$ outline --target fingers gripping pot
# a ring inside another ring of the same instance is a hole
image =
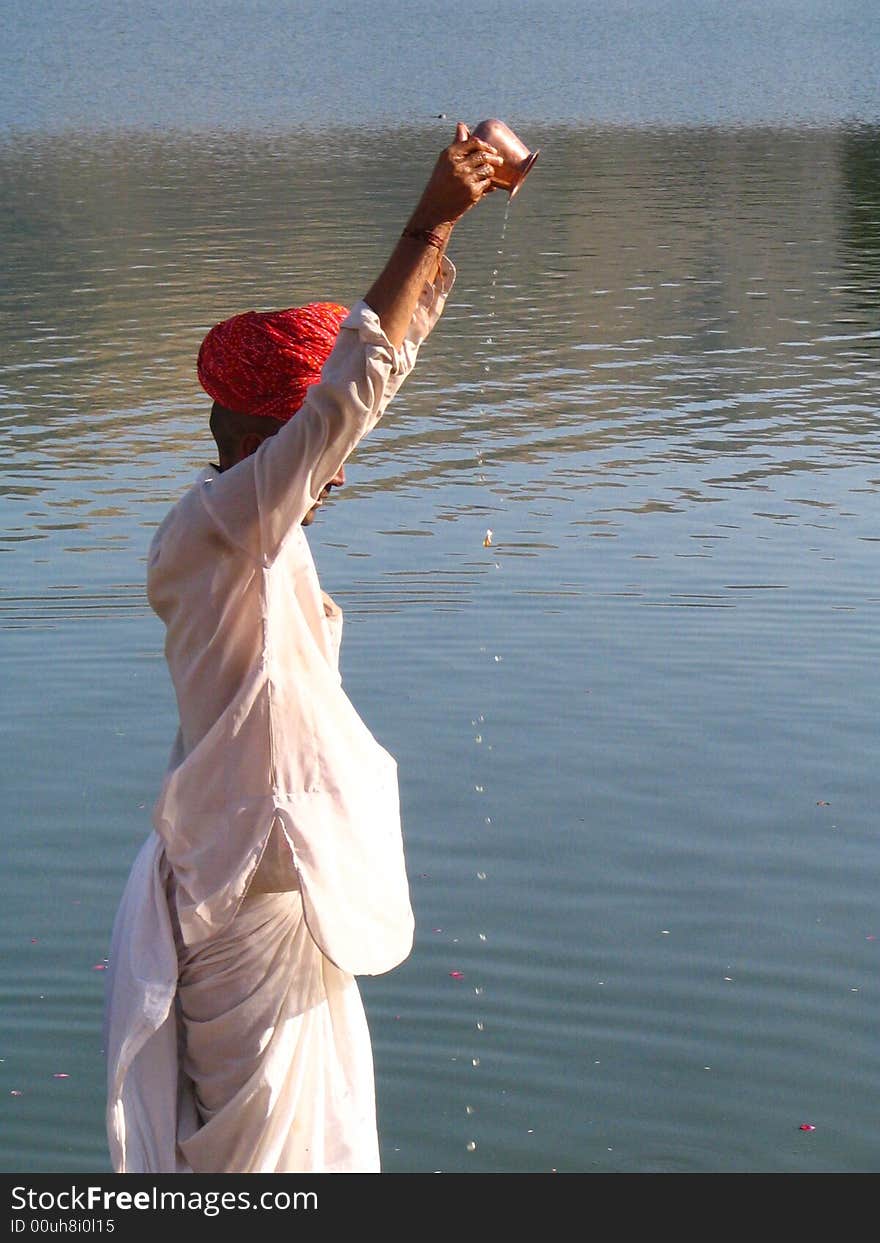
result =
[[[503,164],[495,169],[492,178],[492,184],[508,191],[510,200],[517,194],[525,178],[538,158],[539,150],[530,151],[518,137],[503,121],[496,119],[488,119],[483,121],[471,132],[471,136],[478,138],[494,147],[504,160]]]

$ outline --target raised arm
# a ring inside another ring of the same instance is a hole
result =
[[[302,521],[358,442],[375,424],[415,362],[420,345],[442,311],[455,272],[443,256],[455,223],[491,189],[490,182],[495,167],[503,162],[492,147],[472,137],[461,123],[454,142],[441,153],[424,191],[386,265],[365,296],[345,320],[318,382],[308,388],[301,408],[283,424],[261,417],[239,444],[231,464],[202,489],[204,505],[213,522],[235,544],[263,563],[275,557],[287,534]]]
[[[388,341],[397,349],[401,346],[425,283],[435,280],[439,262],[456,222],[491,189],[490,182],[495,167],[504,162],[492,146],[470,136],[464,123],[458,123],[455,142],[441,153],[419,202],[384,268],[363,299],[377,314]]]

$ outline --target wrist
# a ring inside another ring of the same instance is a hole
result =
[[[408,226],[402,231],[402,237],[410,239],[424,246],[431,246],[441,253],[445,252],[449,236],[437,229],[415,228]]]
[[[406,233],[423,231],[427,230],[436,233],[447,242],[454,226],[454,221],[438,219],[438,213],[425,208],[420,204],[412,214],[406,224],[404,231]]]

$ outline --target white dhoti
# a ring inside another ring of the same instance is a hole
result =
[[[298,891],[247,896],[234,920],[223,932],[191,953],[179,946],[180,979],[177,993],[184,1037],[183,1067],[194,1086],[202,1127],[179,1145],[193,1172],[251,1173],[272,1171],[325,1172],[343,1171],[374,1172],[379,1170],[371,1044],[357,982],[324,957],[308,932]]]
[[[324,956],[308,932],[298,891],[247,896],[228,925],[193,950],[185,947],[176,932],[167,861],[156,837],[142,849],[128,883],[114,931],[109,985],[107,1047],[109,1071],[108,1127],[114,1168],[120,1172],[165,1173],[377,1172],[379,1167],[372,1054],[365,1014],[356,981]]]

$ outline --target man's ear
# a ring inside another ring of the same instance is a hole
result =
[[[240,445],[241,456],[239,460],[243,460],[255,453],[262,443],[265,437],[257,432],[248,432],[241,438]]]

